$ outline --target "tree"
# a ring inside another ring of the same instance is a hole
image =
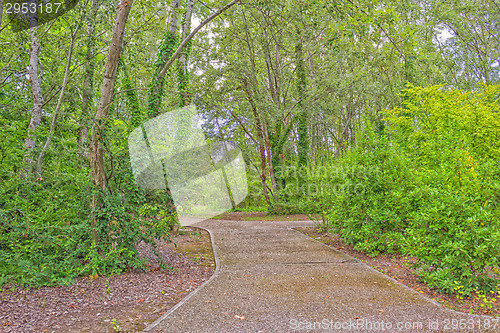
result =
[[[177,11],[180,0],[173,0],[170,6],[170,13],[167,24],[167,31],[160,45],[160,49],[158,50],[157,59],[155,65],[155,72],[153,75],[151,85],[149,91],[148,98],[147,113],[149,118],[153,118],[161,113],[161,107],[164,85],[164,79],[165,75],[161,75],[161,71],[167,62],[171,57],[178,42],[177,31]]]
[[[190,50],[191,43],[188,43],[186,48],[182,52],[179,57],[178,62],[178,80],[179,102],[179,106],[182,107],[189,105],[191,100],[190,95],[189,88],[189,75],[187,66],[188,62],[188,57]],[[194,2],[194,0],[188,0],[186,6],[185,14],[184,18],[182,22],[182,27],[181,40],[185,40],[190,31],[191,23],[191,19]]]
[[[174,37],[177,27],[177,17],[174,10],[172,10],[172,16],[169,20],[169,31],[160,48],[152,84],[149,92],[148,101],[148,114],[152,117],[159,114],[160,110],[164,80],[168,70],[173,63],[184,50],[194,36],[207,24],[241,0],[233,0],[216,11],[202,22],[189,34],[183,39],[177,49],[172,53],[176,43]],[[179,0],[173,0],[172,6],[178,7]]]
[[[92,131],[90,143],[90,163],[92,174],[92,180],[94,185],[104,192],[106,188],[106,178],[104,160],[103,133],[105,129],[110,107],[112,102],[118,66],[122,51],[123,45],[123,38],[128,17],[134,0],[122,0],[117,13],[108,54],[101,91],[101,95],[98,107],[95,113],[95,123],[92,127]],[[100,205],[97,194],[94,193],[92,201],[92,227],[94,242],[98,245],[97,220],[96,211]]]
[[[41,122],[42,112],[44,101],[41,88],[41,74],[38,67],[39,61],[40,45],[36,35],[37,27],[31,27],[29,31],[31,44],[29,65],[28,69],[31,85],[33,104],[30,122],[28,128],[28,134],[25,140],[24,146],[26,150],[25,165],[21,174],[25,177],[32,172],[33,165],[32,155],[35,148],[36,140],[36,131]]]
[[[68,83],[71,63],[72,59],[74,45],[75,41],[79,28],[77,24],[74,31],[71,35],[71,40],[68,52],[67,60],[62,84],[56,106],[52,116],[53,117],[50,128],[49,133],[46,139],[45,143],[38,156],[36,166],[36,172],[37,176],[41,177],[42,173],[42,166],[44,157],[51,142],[55,131],[57,119],[60,111],[63,100],[64,94]]]
[[[95,53],[95,22],[99,5],[98,0],[93,0],[91,6],[90,12],[87,19],[86,55],[85,64],[85,77],[83,86],[82,103],[82,107],[80,123],[78,131],[78,146],[80,161],[81,164],[85,163],[88,158],[88,149],[87,145],[88,137],[88,121],[89,120],[93,102],[94,88]]]

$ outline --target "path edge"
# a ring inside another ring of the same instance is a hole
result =
[[[141,332],[149,332],[161,323],[165,319],[180,307],[192,297],[196,294],[218,276],[221,270],[219,258],[217,254],[217,250],[214,239],[214,236],[211,230],[202,227],[196,226],[188,226],[193,228],[197,228],[208,232],[210,237],[215,264],[215,270],[212,276],[206,281],[196,289],[190,293],[179,302],[171,308],[164,314],[149,325]]]
[[[429,302],[435,305],[442,310],[446,312],[450,312],[457,315],[470,316],[479,318],[484,319],[496,319],[497,317],[493,316],[474,314],[467,313],[451,309],[438,302],[424,294],[420,293],[414,289],[404,284],[390,276],[383,273],[374,268],[367,264],[361,261],[349,254],[338,250],[325,244],[310,236],[305,234],[295,228],[300,228],[303,226],[296,226],[294,227],[288,227],[288,229],[292,230],[301,234],[319,243],[333,251],[342,253],[351,257],[361,264],[364,265],[376,273],[390,280],[415,294]]]

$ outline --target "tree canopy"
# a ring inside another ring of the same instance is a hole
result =
[[[162,189],[142,188],[133,173],[128,138],[136,128],[146,134],[145,123],[165,113],[194,104],[199,113],[200,125],[210,147],[224,147],[227,142],[241,151],[247,175],[248,195],[241,203],[234,202],[227,176],[223,174],[233,209],[264,207],[277,213],[302,212],[318,213],[348,241],[367,252],[398,251],[418,257],[423,278],[442,289],[452,292],[456,281],[466,288],[495,288],[489,273],[499,269],[499,155],[500,5],[496,0],[438,1],[405,1],[249,0],[173,0],[168,2],[141,0],[63,2],[64,15],[40,16],[23,27],[13,1],[4,0],[0,17],[0,180],[0,284],[44,285],[65,283],[82,274],[110,274],[145,265],[135,249],[138,242],[154,243],[177,227],[179,211],[168,184]],[[200,209],[204,194],[199,194],[180,210],[193,213]]]

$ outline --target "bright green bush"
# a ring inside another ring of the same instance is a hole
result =
[[[407,91],[406,109],[388,111],[389,128],[393,139],[405,145],[406,154],[415,164],[419,181],[412,195],[420,200],[421,206],[412,216],[411,223],[407,230],[407,253],[418,257],[420,261],[420,275],[432,285],[451,292],[456,285],[455,281],[464,286],[464,291],[468,293],[475,288],[490,290],[499,283],[488,276],[489,270],[498,270],[500,253],[499,214],[499,196],[500,190],[498,179],[500,172],[500,110],[498,86],[484,86],[476,91],[444,90],[439,87],[418,88],[410,87]]]
[[[362,137],[357,146],[352,150],[347,152],[339,162],[346,170],[357,170],[353,172],[345,172],[340,182],[346,184],[352,184],[357,191],[343,191],[333,194],[329,199],[330,208],[327,217],[332,227],[340,233],[347,243],[355,245],[355,248],[375,255],[381,252],[394,251],[399,250],[401,235],[406,226],[408,213],[412,211],[414,204],[408,195],[412,188],[410,180],[412,175],[408,159],[401,153],[401,149],[396,145],[389,143],[386,137],[375,134],[370,124],[366,123]]]
[[[428,187],[423,190],[426,200],[425,205],[414,214],[406,231],[406,243],[405,252],[418,258],[420,262],[417,266],[421,277],[431,285],[451,293],[458,282],[464,286],[464,291],[468,293],[476,288],[490,290],[495,288],[499,280],[490,279],[487,275],[487,268],[498,269],[500,254],[500,235],[498,223],[498,210],[491,207],[484,207],[467,196],[458,194],[454,195],[447,191]]]
[[[491,273],[499,270],[500,246],[499,200],[500,196],[500,123],[499,86],[484,86],[476,91],[466,92],[435,87],[410,87],[405,92],[405,106],[386,112],[386,127],[384,133],[375,133],[370,124],[365,124],[361,138],[356,147],[337,160],[337,165],[350,168],[376,167],[379,171],[376,177],[353,177],[353,173],[346,173],[345,182],[356,183],[365,190],[361,193],[343,193],[323,197],[323,202],[330,207],[327,216],[331,228],[336,229],[348,243],[354,244],[357,249],[373,254],[383,252],[398,251],[418,258],[417,270],[421,277],[431,285],[451,293],[458,284],[466,294],[474,289],[489,290],[497,288],[498,281],[492,278]]]

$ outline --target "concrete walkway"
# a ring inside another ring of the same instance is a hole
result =
[[[194,225],[209,230],[216,254],[216,272],[210,280],[147,328],[146,332],[363,332],[500,332],[500,323],[493,318],[463,314],[446,309],[429,299],[347,255],[339,252],[292,229],[297,226],[312,226],[313,222],[226,221],[208,220]]]

